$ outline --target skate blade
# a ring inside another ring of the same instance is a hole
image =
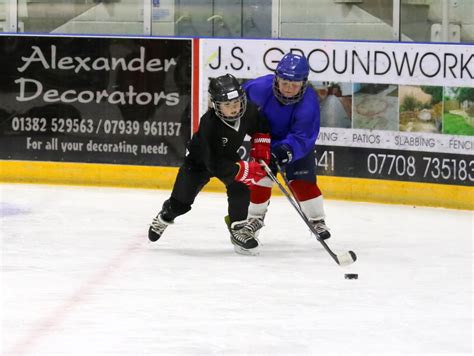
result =
[[[234,245],[234,251],[239,254],[250,256],[255,256],[259,255],[258,247],[252,248],[254,249],[246,249],[241,247],[237,245]]]

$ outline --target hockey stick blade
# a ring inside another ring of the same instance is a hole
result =
[[[357,258],[356,254],[351,250],[344,253],[340,255],[336,255],[329,247],[325,241],[325,240],[320,237],[313,227],[309,222],[303,212],[301,210],[300,214],[310,230],[316,238],[330,255],[334,259],[338,265],[342,266],[346,266],[351,264],[355,262]]]
[[[349,251],[345,253],[337,256],[338,264],[341,266],[345,266],[349,265],[353,263],[357,260],[357,258],[356,254],[352,251]]]
[[[288,192],[278,180],[266,163],[262,160],[259,160],[262,166],[272,181],[277,184],[277,185],[280,190],[298,213],[302,219],[316,238],[321,244],[328,253],[334,260],[337,264],[341,266],[345,266],[349,265],[353,263],[357,260],[357,256],[353,251],[349,251],[345,253],[340,255],[336,255],[329,247],[325,241],[320,236],[311,224],[306,216],[302,210],[295,197],[293,192],[290,187],[286,177],[277,163],[277,168],[286,184],[290,190],[291,193]]]

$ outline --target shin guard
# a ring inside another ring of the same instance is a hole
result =
[[[250,193],[249,218],[251,217],[264,218],[268,207],[271,195],[272,184],[271,180],[267,177],[265,177],[256,184],[250,187]]]
[[[290,186],[300,204],[302,210],[305,214],[309,220],[317,220],[324,219],[325,215],[323,203],[323,197],[321,192],[319,188],[316,183],[306,181],[302,180],[294,180],[290,182]]]

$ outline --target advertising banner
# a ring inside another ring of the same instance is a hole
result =
[[[321,115],[321,131],[316,143],[318,174],[337,176],[437,183],[472,186],[474,181],[474,46],[457,44],[386,43],[338,41],[269,40],[234,40],[202,39],[200,49],[200,81],[202,97],[200,101],[200,115],[207,111],[208,103],[206,89],[210,78],[229,73],[244,81],[272,73],[284,54],[291,52],[306,55],[310,68],[309,82],[319,96]]]
[[[1,133],[0,137],[1,153],[0,159],[105,163],[137,165],[179,166],[185,151],[185,142],[189,139],[191,130],[191,76],[192,40],[186,39],[44,36],[9,36],[0,36],[0,111]]]

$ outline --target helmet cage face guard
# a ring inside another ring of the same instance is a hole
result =
[[[273,92],[275,96],[282,104],[287,105],[293,104],[299,102],[302,98],[307,88],[309,72],[309,65],[305,57],[298,54],[288,53],[279,62],[275,71],[275,75],[273,81]],[[299,92],[295,95],[291,97],[287,97],[280,92],[278,78],[289,81],[304,82]]]
[[[278,78],[280,78],[284,80],[290,80],[287,78],[282,77],[277,74],[274,76],[273,83],[273,92],[275,96],[281,104],[288,105],[294,104],[300,101],[304,95],[305,92],[307,88],[308,83],[307,79],[303,80],[303,83],[301,88],[299,92],[295,95],[291,97],[287,97],[282,94],[279,88],[279,83]]]
[[[212,105],[217,116],[222,120],[229,122],[235,122],[243,117],[246,111],[247,103],[247,98],[245,92],[239,93],[235,91],[238,96],[233,99],[227,100],[214,100],[211,98]],[[238,113],[234,116],[226,116],[221,109],[221,104],[233,101],[238,99],[240,102],[240,109]],[[227,94],[232,96],[232,92]]]

